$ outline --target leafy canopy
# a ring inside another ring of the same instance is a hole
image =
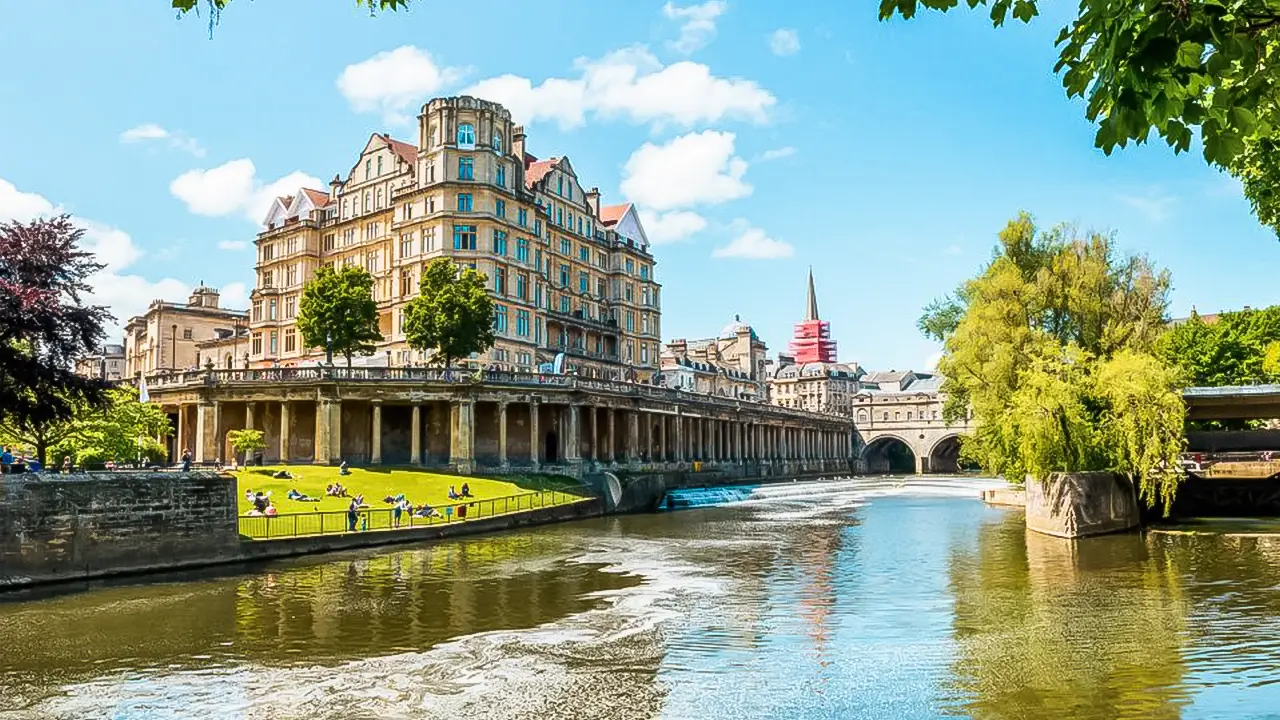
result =
[[[1190,149],[1194,129],[1201,133],[1204,159],[1238,176],[1259,220],[1280,233],[1280,134],[1275,99],[1280,91],[1280,68],[1274,60],[1280,48],[1280,0],[1080,0],[1076,18],[1060,30],[1056,43],[1060,50],[1055,72],[1060,72],[1068,96],[1086,99],[1086,118],[1098,125],[1094,144],[1109,155],[1117,146],[1146,142],[1153,133],[1179,153]],[[1027,23],[1039,14],[1041,0],[964,0],[969,7],[985,6],[995,27],[1003,25],[1010,16]],[[958,0],[880,0],[879,13],[882,20],[898,15],[910,19],[922,8],[945,11],[960,5]]]
[[[449,368],[455,360],[488,350],[494,344],[494,303],[486,287],[486,277],[471,268],[460,268],[447,258],[437,258],[427,265],[420,283],[420,294],[411,300],[405,310],[405,333],[408,344],[415,349],[431,352],[433,358]]]
[[[111,317],[105,308],[86,304],[83,297],[89,292],[88,278],[103,267],[79,246],[85,230],[75,226],[68,215],[49,219],[38,219],[26,224],[13,222],[0,224],[0,421],[16,426],[45,425],[69,418],[81,403],[101,404],[107,386],[102,381],[77,375],[72,369],[75,359],[99,347],[104,336],[103,325]]]
[[[365,269],[357,266],[345,266],[337,270],[322,265],[303,289],[298,311],[298,327],[305,347],[322,349],[345,356],[349,368],[354,354],[369,355],[375,351],[375,343],[383,339],[378,327],[378,310],[372,294],[373,278]]]
[[[95,406],[83,401],[74,402],[70,417],[50,421],[22,422],[7,420],[0,424],[0,435],[6,443],[31,448],[42,463],[51,455],[56,465],[68,456],[77,464],[113,461],[132,462],[140,458],[155,460],[163,459],[167,450],[157,439],[172,434],[168,417],[158,406],[139,402],[137,389],[127,386],[119,386],[106,392],[103,405]]]
[[[947,396],[944,415],[953,422],[972,410],[976,433],[962,441],[962,454],[987,470],[1015,480],[1029,476],[1042,480],[1055,471],[1113,470],[1134,479],[1148,504],[1169,507],[1180,476],[1176,473],[1183,440],[1185,411],[1179,390],[1178,372],[1151,353],[1164,325],[1170,279],[1167,272],[1155,270],[1144,257],[1118,255],[1109,237],[1097,234],[1082,236],[1066,225],[1041,232],[1025,213],[1006,225],[991,262],[954,294],[930,305],[918,324],[925,333],[945,343],[940,367]]]
[[[1280,321],[1280,305],[1269,308],[1223,313],[1210,325],[1195,312],[1184,322],[1170,329],[1157,343],[1157,354],[1166,362],[1182,369],[1188,384],[1196,386],[1216,386],[1246,384],[1280,379]],[[1270,366],[1267,359],[1272,358]]]
[[[255,451],[265,449],[266,445],[264,431],[256,429],[239,429],[228,432],[228,440],[235,451],[247,455]]]

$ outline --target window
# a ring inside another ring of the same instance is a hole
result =
[[[476,226],[472,225],[454,225],[454,250],[476,250]]]
[[[640,276],[642,280],[649,280],[649,267],[646,265],[640,265]]]
[[[298,244],[297,238],[291,238],[286,241],[286,254],[292,254],[297,252],[297,248]]]
[[[406,268],[401,270],[400,279],[400,297],[407,297],[412,294],[413,284],[413,275],[411,270]]]
[[[588,263],[590,262],[590,250],[587,246],[583,245],[579,249],[579,258],[581,262]]]
[[[411,256],[415,254],[415,240],[414,233],[410,232],[401,234],[400,249],[400,257],[402,258]]]
[[[505,268],[497,267],[499,268],[495,268],[494,277],[494,285],[495,293],[501,296],[505,296],[507,293],[507,272]]]
[[[473,208],[473,199],[471,193],[459,193],[457,197],[457,208],[458,212],[471,212]]]
[[[274,356],[278,353],[278,331],[271,331],[269,339],[269,353]]]
[[[557,176],[557,194],[563,196],[564,192],[564,180],[563,176]]]
[[[251,353],[256,356],[262,355],[262,332],[257,332],[252,334],[251,345]]]
[[[541,274],[543,268],[542,257],[542,251],[539,249],[535,251],[535,257],[534,266],[537,271]]]
[[[413,218],[414,212],[414,203],[406,203],[403,207],[403,211],[402,215],[404,220],[409,220]]]
[[[517,212],[517,221],[520,226],[523,227],[527,226],[528,214],[527,209],[523,208],[519,208]]]
[[[641,365],[648,365],[648,348],[647,344],[641,343]]]
[[[354,243],[355,239],[355,227],[344,229],[343,240],[343,247],[348,246]]]
[[[528,310],[519,310],[517,313],[517,323],[516,334],[520,337],[528,337],[530,328],[529,326],[530,314]]]
[[[457,131],[457,144],[459,148],[466,149],[474,149],[476,140],[475,131],[473,126],[469,124],[459,124]]]
[[[631,258],[627,258],[625,262],[626,274],[634,274],[634,262]]]
[[[372,177],[372,159],[366,159],[365,170],[365,178],[366,180]]]
[[[273,288],[273,271],[267,270],[262,272],[262,288]]]
[[[589,284],[589,274],[585,271],[579,271],[579,292],[584,293],[588,292]]]
[[[459,157],[458,176],[459,180],[474,180],[474,172],[473,159],[470,157]]]
[[[507,333],[508,323],[508,311],[507,306],[500,304],[495,305],[494,324],[494,328],[495,332],[503,334]]]
[[[570,241],[566,238],[562,237],[560,241],[560,252],[567,257],[572,256],[572,245]]]
[[[564,226],[564,213],[563,208],[557,208],[557,226],[562,227]]]
[[[298,284],[298,269],[299,265],[296,263],[289,265],[286,269],[286,286],[292,287]]]
[[[363,208],[366,213],[371,209],[372,196],[370,192],[366,190],[363,195]]]
[[[500,218],[506,218],[506,204],[504,199],[495,199],[495,215]]]
[[[518,238],[517,241],[516,260],[522,263],[529,263],[529,241],[525,238]]]
[[[335,246],[335,234],[330,233],[323,236],[323,251],[332,251]]]
[[[503,145],[502,140],[502,136],[498,133],[494,133],[492,140],[492,147],[495,152],[501,154]]]
[[[501,187],[506,187],[505,176],[505,166],[500,164],[496,167],[496,184]]]
[[[560,299],[560,312],[568,314],[571,310],[570,306],[571,302],[569,296],[561,294]]]
[[[430,227],[423,230],[423,234],[422,245],[424,253],[434,251],[436,248],[436,227]]]
[[[296,334],[293,328],[285,329],[284,338],[284,353],[292,353],[296,351]]]
[[[534,232],[535,236],[542,237],[542,220],[535,218],[534,225]]]
[[[528,282],[527,273],[518,273],[516,276],[516,297],[521,300],[528,300],[528,295],[527,290]]]
[[[193,340],[193,330],[190,328],[183,328],[183,340]]]
[[[383,206],[383,188],[380,187],[375,189],[375,209],[381,209]]]
[[[497,230],[493,231],[493,253],[500,256],[506,256],[507,252],[507,235],[505,231]]]
[[[535,318],[535,332],[534,339],[535,343],[541,343],[543,336],[543,322],[542,318]]]
[[[289,295],[285,301],[285,319],[291,319],[296,316],[297,296],[295,295]]]
[[[559,273],[560,281],[560,288],[568,287],[570,280],[569,266],[566,264],[561,264]]]
[[[370,273],[376,273],[379,268],[379,261],[380,257],[378,252],[370,252],[366,257],[366,270]]]
[[[380,155],[376,160],[377,166],[377,175],[380,176],[383,174],[383,159]]]
[[[626,330],[629,332],[634,332],[634,324],[635,315],[633,311],[628,311],[626,315]]]
[[[630,283],[626,283],[624,287],[625,293],[625,300],[629,302],[633,302],[633,285]]]
[[[268,320],[273,321],[278,319],[277,311],[278,309],[277,300],[273,298],[269,300],[268,307]]]
[[[641,334],[649,334],[649,319],[647,314],[642,314],[641,319],[642,320],[641,327]]]
[[[275,256],[275,248],[274,244],[267,244],[262,247],[262,259],[265,261],[273,260]]]

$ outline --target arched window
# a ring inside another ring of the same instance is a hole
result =
[[[501,154],[503,150],[503,145],[502,136],[498,133],[495,132],[492,139],[492,145],[494,152]]]
[[[376,189],[375,208],[380,209],[383,205],[383,191],[381,187]]]
[[[860,409],[858,412],[857,418],[859,422],[867,422],[867,411],[864,409]]]
[[[473,126],[469,124],[459,124],[457,131],[457,145],[461,148],[474,149],[475,143],[475,130]]]

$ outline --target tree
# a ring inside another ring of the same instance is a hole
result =
[[[453,361],[488,350],[494,343],[494,304],[486,286],[486,277],[471,268],[460,268],[447,258],[437,258],[426,266],[420,284],[420,294],[411,300],[405,310],[405,336],[411,348],[431,352],[433,359],[439,361],[446,367],[451,367]]]
[[[232,0],[171,0],[171,6],[177,13],[181,17],[193,12],[199,15],[201,7],[205,8],[208,15],[209,30],[211,34],[214,27],[220,20],[222,12]],[[366,8],[371,15],[375,15],[378,11],[408,9],[411,0],[355,0],[356,6]]]
[[[235,452],[242,454],[244,464],[248,464],[252,452],[266,449],[264,431],[255,429],[241,429],[228,432],[228,438]]]
[[[1156,352],[1166,363],[1179,367],[1184,373],[1186,383],[1196,386],[1220,386],[1272,381],[1280,377],[1280,354],[1269,368],[1267,361],[1268,352],[1279,353],[1270,349],[1280,342],[1280,305],[1267,308],[1221,313],[1213,324],[1206,323],[1198,314],[1193,313],[1190,318],[1167,331],[1157,343]]]
[[[107,392],[102,405],[94,405],[84,401],[75,402],[70,417],[51,420],[17,420],[10,418],[0,423],[0,434],[6,442],[33,448],[39,461],[44,464],[50,454],[57,463],[69,455],[76,462],[134,461],[139,458],[156,459],[163,458],[166,448],[155,439],[169,436],[171,429],[167,415],[158,406],[139,402],[137,389],[122,385]]]
[[[49,219],[38,219],[26,224],[13,222],[0,224],[0,421],[11,425],[31,427],[54,424],[70,418],[80,404],[97,405],[103,401],[106,385],[102,380],[78,376],[73,370],[74,359],[99,347],[104,336],[103,324],[112,318],[104,307],[88,305],[82,299],[90,290],[87,279],[103,267],[78,247],[85,231],[75,226],[67,215]]]
[[[972,410],[976,432],[962,441],[962,455],[987,470],[1015,480],[1029,476],[1042,480],[1057,471],[1111,470],[1132,478],[1148,505],[1169,508],[1180,478],[1178,467],[1185,417],[1177,370],[1151,352],[1164,328],[1170,277],[1139,256],[1119,256],[1107,235],[1080,236],[1072,227],[1060,226],[1042,233],[1024,213],[1007,224],[992,261],[952,296],[928,306],[919,326],[944,341],[944,355],[938,366],[944,380],[946,420],[955,422]]]
[[[324,347],[328,353],[339,353],[346,358],[349,368],[354,354],[370,355],[376,350],[374,343],[384,339],[378,329],[378,311],[372,294],[373,278],[365,269],[355,266],[345,266],[338,270],[322,265],[304,288],[299,304],[297,324],[305,346],[312,348]]]
[[[1094,144],[1108,154],[1130,142],[1145,143],[1153,132],[1177,152],[1189,150],[1194,131],[1201,135],[1205,160],[1238,176],[1259,220],[1280,233],[1280,148],[1280,120],[1274,100],[1280,92],[1280,67],[1271,59],[1280,47],[1280,0],[1080,0],[1077,17],[1060,31],[1056,43],[1060,49],[1055,71],[1060,73],[1068,96],[1086,98],[1086,117],[1098,126]],[[1039,14],[1040,0],[964,0],[970,8],[987,7],[994,26],[1001,26],[1009,16],[1028,23]],[[879,14],[882,20],[898,15],[912,19],[920,8],[947,11],[957,6],[960,0],[880,0]]]

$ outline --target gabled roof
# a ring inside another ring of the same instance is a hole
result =
[[[526,168],[525,181],[526,187],[532,187],[538,182],[542,180],[559,162],[559,158],[554,157],[547,160],[538,161],[532,156],[526,156]]]
[[[415,145],[395,139],[384,133],[381,136],[387,143],[392,152],[405,162],[412,165],[416,160],[418,148]]]
[[[284,209],[286,210],[290,209],[292,204],[293,198],[292,196],[281,196],[277,198],[281,203]]]
[[[623,204],[604,206],[600,210],[600,220],[606,226],[612,226],[622,219],[631,207],[632,203],[623,203]]]
[[[332,202],[332,198],[325,192],[308,188],[302,188],[302,192],[306,194],[314,206],[318,209],[326,206]]]

